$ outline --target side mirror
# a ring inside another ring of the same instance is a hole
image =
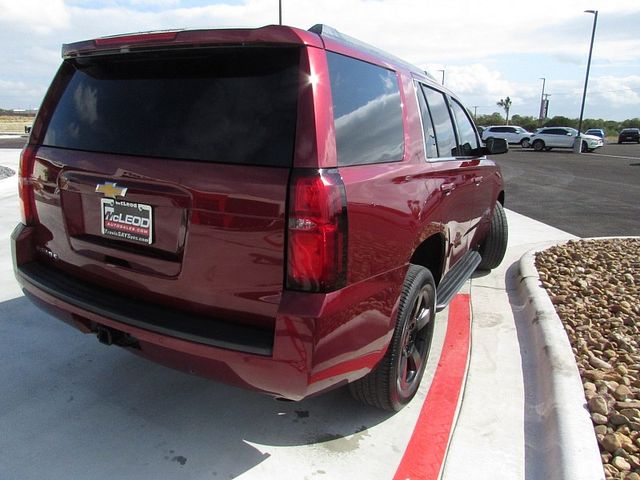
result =
[[[508,144],[506,140],[501,138],[489,138],[485,144],[484,150],[484,154],[502,154],[508,152]]]

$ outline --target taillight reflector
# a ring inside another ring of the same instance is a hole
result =
[[[22,150],[20,159],[18,176],[19,182],[18,186],[21,209],[22,222],[26,225],[31,225],[37,222],[37,217],[32,179],[35,163],[35,148],[31,145],[26,145]]]
[[[291,180],[289,204],[288,237],[287,288],[306,291],[323,292],[335,290],[346,285],[347,237],[347,218],[345,189],[338,170],[320,170],[308,172],[295,172]]]

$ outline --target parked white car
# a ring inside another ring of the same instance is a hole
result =
[[[530,137],[534,134],[519,126],[489,126],[482,133],[482,140],[486,142],[490,138],[501,138],[506,140],[510,144],[519,144],[524,148],[528,148],[530,145]]]
[[[569,127],[545,127],[537,130],[531,138],[531,145],[536,151],[549,150],[553,148],[573,148],[578,132],[577,130]],[[583,133],[581,136],[581,151],[586,151],[590,152],[604,145],[603,139],[593,135],[588,135]]]

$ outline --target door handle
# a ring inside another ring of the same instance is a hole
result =
[[[483,176],[474,176],[473,178],[473,182],[477,185],[475,186],[479,186],[483,179]]]
[[[449,195],[455,188],[455,183],[444,183],[440,185],[440,189],[445,195]]]

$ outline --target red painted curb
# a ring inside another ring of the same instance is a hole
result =
[[[450,304],[447,330],[441,355],[433,380],[411,437],[393,480],[435,480],[439,478],[452,430],[468,362],[470,339],[470,298],[468,294],[458,294]]]

